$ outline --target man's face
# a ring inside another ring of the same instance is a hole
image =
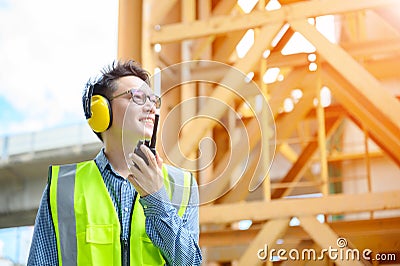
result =
[[[124,138],[128,137],[133,140],[136,139],[151,138],[154,124],[155,114],[155,106],[147,97],[144,105],[140,105],[132,101],[132,95],[129,93],[114,99],[111,102],[113,117],[112,125],[110,129],[117,132],[121,136],[125,134]],[[142,90],[147,95],[153,94],[153,92],[147,84],[140,78],[133,76],[126,76],[117,80],[118,88],[113,94],[115,96],[132,89]]]

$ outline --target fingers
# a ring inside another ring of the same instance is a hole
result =
[[[150,194],[142,185],[138,179],[134,176],[138,176],[136,175],[134,175],[130,174],[129,176],[128,174],[128,181],[132,183],[132,184],[136,189],[140,196],[144,197],[145,196],[149,194]]]
[[[156,158],[157,164],[160,169],[162,168],[163,160],[159,155],[157,151],[156,153]]]
[[[129,158],[132,160],[132,164],[129,165],[130,169],[130,170],[135,171],[133,170],[138,170],[138,168],[140,169],[144,169],[145,166],[147,166],[146,163],[141,157],[134,153],[130,153],[129,156]]]
[[[131,174],[129,175],[128,176],[128,180],[136,187],[138,185],[137,180],[133,177],[135,176]]]
[[[162,168],[163,161],[156,151],[156,155],[153,154],[149,148],[144,145],[141,145],[140,148],[149,163],[148,166],[145,161],[145,160],[135,153],[133,153],[129,154],[129,158],[132,160],[132,164],[129,164],[130,169],[135,169],[136,171],[138,167],[140,171],[147,171],[144,169],[148,169],[148,167],[149,167],[155,170],[158,168]],[[131,167],[134,166],[136,167]]]
[[[144,145],[140,145],[140,149],[149,162],[148,166],[142,157],[132,152],[129,156],[132,161],[132,165],[136,167],[130,167],[130,173],[132,174],[128,175],[128,179],[134,186],[141,196],[144,196],[155,192],[159,190],[163,185],[163,179],[161,169],[163,160],[159,156],[158,154],[154,155],[149,148]]]
[[[155,155],[153,154],[149,148],[144,145],[141,145],[140,148],[142,151],[146,156],[149,162],[149,165],[153,165],[151,166],[156,167],[158,166]]]

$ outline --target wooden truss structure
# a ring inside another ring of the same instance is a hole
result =
[[[163,119],[184,102],[197,99],[190,104],[184,105],[169,118],[167,127],[174,130],[181,129],[178,137],[167,131],[162,149],[163,155],[181,153],[188,158],[199,159],[199,142],[205,138],[213,139],[213,145],[206,144],[201,154],[215,154],[211,164],[196,173],[200,187],[200,198],[206,199],[200,209],[200,243],[203,250],[205,265],[260,265],[264,264],[301,265],[377,265],[388,261],[361,259],[352,261],[326,256],[319,260],[260,260],[258,252],[267,245],[269,249],[300,250],[338,248],[338,239],[347,240],[347,245],[342,250],[372,250],[374,254],[395,254],[400,261],[400,101],[400,21],[398,0],[312,0],[246,1],[256,3],[245,13],[236,0],[120,0],[119,15],[119,58],[135,58],[152,73],[156,68],[167,69],[174,64],[194,60],[211,60],[225,64],[240,71],[254,81],[260,89],[258,93],[245,97],[255,102],[260,95],[268,101],[275,128],[265,113],[267,106],[252,112],[237,94],[230,93],[222,86],[197,82],[173,85],[176,78],[182,78],[184,70],[193,80],[212,79],[226,80],[228,74],[217,67],[199,63],[181,69],[181,73],[162,71]],[[300,33],[316,50],[285,54],[285,49]],[[320,17],[331,17],[334,24],[336,41],[329,40],[323,29],[318,28]],[[253,30],[253,43],[244,55],[238,56],[237,46],[249,30]],[[236,129],[241,123],[248,134],[249,157],[241,156],[244,137]],[[268,172],[264,182],[253,192],[249,191],[250,178]],[[361,150],[345,140],[349,127],[355,130]],[[327,106],[322,105],[321,91],[325,86],[331,93],[331,102]],[[279,70],[278,79],[265,83],[265,73],[271,69]],[[236,116],[210,102],[207,98],[217,99],[229,106]],[[279,3],[280,8],[269,10],[268,4]],[[213,120],[201,119],[204,109]],[[241,227],[244,222],[251,220],[251,226],[245,230]],[[231,180],[238,170],[242,170],[239,180]],[[276,154],[269,152],[273,140],[276,145]],[[284,104],[289,99],[293,107],[286,111]],[[264,133],[273,128],[277,129],[274,135]],[[302,94],[295,99],[294,90]],[[273,159],[273,163],[269,172],[269,162]],[[254,113],[259,111],[261,120]]]

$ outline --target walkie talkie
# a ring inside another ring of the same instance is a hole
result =
[[[141,157],[146,163],[148,166],[149,164],[148,160],[147,158],[140,148],[141,145],[143,144],[149,148],[154,155],[156,155],[156,147],[155,149],[156,143],[156,139],[158,124],[159,118],[159,114],[157,113],[156,112],[155,117],[153,131],[152,136],[150,141],[148,140],[139,140],[134,150],[134,153]]]

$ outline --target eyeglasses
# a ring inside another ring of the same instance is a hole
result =
[[[155,105],[156,109],[159,109],[161,105],[161,98],[154,94],[148,95],[143,91],[139,89],[132,89],[112,97],[111,96],[110,101],[111,101],[119,97],[129,93],[131,94],[132,101],[139,105],[144,105],[146,102],[148,98],[149,100],[149,101]]]

